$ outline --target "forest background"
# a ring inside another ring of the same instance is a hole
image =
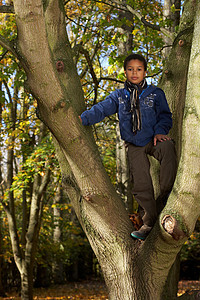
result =
[[[1,46],[0,61],[1,70],[0,75],[0,133],[1,161],[0,172],[1,192],[0,221],[0,292],[3,296],[11,287],[20,287],[20,275],[15,264],[8,224],[9,215],[8,208],[15,211],[15,225],[22,250],[26,243],[26,228],[29,223],[31,202],[36,198],[42,198],[39,232],[37,244],[33,283],[37,287],[41,286],[46,287],[52,284],[61,284],[67,281],[97,277],[101,277],[101,272],[98,262],[76,217],[67,195],[62,188],[62,178],[51,135],[43,122],[38,118],[37,103],[33,96],[26,90],[26,76],[18,60],[5,48]],[[135,52],[143,54],[148,62],[148,82],[156,84],[160,81],[163,67],[171,46],[170,40],[165,37],[162,30],[156,30],[156,26],[151,28],[148,23],[154,20],[154,24],[169,29],[172,33],[177,31],[182,10],[181,2],[177,1],[172,5],[167,1],[144,1],[129,2],[139,14],[134,17],[131,11],[127,12],[119,9],[115,5],[100,1],[66,1],[65,5],[66,17],[66,24],[74,59],[83,88],[87,108],[102,100],[117,87],[121,86],[124,80],[123,67],[123,60],[128,53]],[[116,189],[124,200],[127,208],[127,213],[133,213],[138,207],[130,195],[126,162],[122,154],[123,148],[119,137],[117,116],[111,116],[104,121],[94,126],[93,131],[101,156],[104,166]],[[183,247],[180,254],[181,264],[180,279],[199,280],[200,226],[198,221],[195,230]],[[12,9],[12,2],[0,1],[2,8],[0,28],[0,34],[12,43],[17,36],[15,18]],[[146,16],[147,24],[141,20],[141,16]],[[56,67],[62,69],[62,61]]]

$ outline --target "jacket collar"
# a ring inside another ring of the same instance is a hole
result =
[[[141,95],[140,93],[140,97],[143,96],[141,97],[145,97],[156,90],[157,88],[157,87],[152,85],[148,85],[146,89],[142,91]],[[130,94],[128,90],[124,88],[126,94],[130,96]]]
[[[141,95],[139,96],[145,97],[156,90],[157,87],[156,86],[148,85],[146,89],[142,91]]]

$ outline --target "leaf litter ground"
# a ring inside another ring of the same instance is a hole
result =
[[[36,300],[48,300],[46,299],[55,300],[67,299],[76,300],[80,299],[89,300],[108,300],[108,295],[106,287],[104,282],[96,280],[89,281],[84,281],[78,282],[68,283],[64,285],[58,285],[47,288],[40,288],[34,289],[34,295],[33,299]],[[200,281],[189,281],[180,281],[178,288],[178,297],[186,292],[190,292],[193,290],[200,290]],[[7,297],[3,298],[0,297],[0,299],[5,300],[9,299],[18,300],[22,299],[17,293],[13,291],[14,292],[7,293]]]

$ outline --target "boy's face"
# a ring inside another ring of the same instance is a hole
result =
[[[144,69],[144,65],[142,61],[135,59],[131,59],[127,64],[125,72],[125,75],[128,81],[134,84],[138,84],[144,79],[146,75],[146,71]]]

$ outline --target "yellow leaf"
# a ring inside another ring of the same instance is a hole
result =
[[[134,29],[132,32],[133,35],[136,35],[139,30],[140,29]]]

